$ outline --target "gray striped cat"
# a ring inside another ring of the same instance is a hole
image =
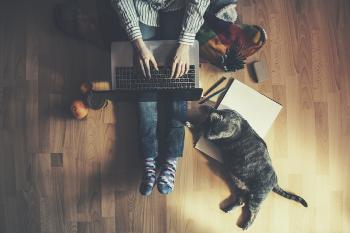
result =
[[[244,204],[248,212],[248,218],[243,222],[241,226],[245,231],[253,222],[259,209],[259,207],[271,190],[284,197],[298,202],[307,207],[306,201],[302,198],[294,194],[285,191],[279,187],[276,174],[272,166],[267,147],[262,138],[258,136],[249,124],[240,114],[233,110],[217,110],[211,107],[206,106],[209,116],[202,127],[204,127],[204,133],[205,137],[216,145],[222,153],[225,167],[238,191],[236,200],[222,209],[226,212]]]

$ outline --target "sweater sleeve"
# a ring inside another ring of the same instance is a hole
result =
[[[134,1],[130,0],[111,0],[111,3],[113,7],[116,11],[121,21],[122,25],[128,36],[131,41],[142,37],[142,36],[139,25],[139,18],[136,11],[134,3]]]
[[[179,41],[181,43],[185,44],[192,45],[195,39],[196,34],[204,22],[203,16],[210,2],[210,0],[187,0],[184,18],[182,26],[182,30],[180,34]]]

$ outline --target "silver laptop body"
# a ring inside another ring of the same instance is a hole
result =
[[[116,86],[116,73],[115,71],[117,67],[136,67],[136,63],[134,57],[134,52],[131,43],[128,41],[123,41],[119,42],[113,42],[111,46],[111,76],[112,90],[115,90]],[[171,66],[171,62],[172,60],[179,42],[176,40],[153,40],[149,41],[145,41],[146,46],[148,47],[153,54],[157,62],[158,66]],[[199,88],[199,46],[198,41],[194,41],[196,42],[191,46],[190,51],[190,65],[195,65],[195,88]]]

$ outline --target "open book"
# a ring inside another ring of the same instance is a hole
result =
[[[218,109],[225,109],[223,108],[233,109],[239,113],[245,118],[260,137],[263,138],[265,137],[282,108],[280,104],[261,94],[255,90],[251,88],[237,80],[234,80],[233,82],[219,106]],[[215,159],[222,162],[222,158],[220,152],[211,142],[207,140],[202,136],[196,144],[195,148]]]

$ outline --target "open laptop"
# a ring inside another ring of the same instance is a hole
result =
[[[190,69],[187,75],[174,79],[170,77],[171,67],[171,63],[176,49],[178,45],[178,41],[174,40],[157,40],[155,41],[145,41],[146,45],[153,54],[158,64],[159,70],[151,69],[151,79],[143,77],[138,66],[138,61],[135,60],[134,52],[131,43],[127,41],[117,42],[113,42],[111,46],[111,82],[112,90],[99,92],[97,93],[102,94],[107,98],[117,101],[154,101],[158,99],[181,100],[198,100],[201,96],[202,90],[199,86],[199,46],[197,40],[190,49]]]

